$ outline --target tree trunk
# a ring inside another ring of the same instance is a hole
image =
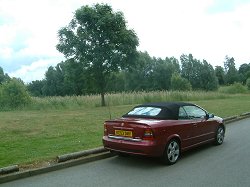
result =
[[[106,106],[104,95],[104,93],[101,93],[101,106]]]

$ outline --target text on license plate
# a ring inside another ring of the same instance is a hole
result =
[[[115,135],[118,136],[132,137],[132,131],[116,130],[115,131]]]

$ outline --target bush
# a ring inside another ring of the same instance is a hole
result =
[[[231,94],[246,93],[247,93],[247,88],[240,83],[235,83],[229,86],[221,87],[219,90],[219,92]]]
[[[20,108],[30,103],[31,102],[31,98],[26,90],[26,88],[24,84],[23,83],[16,79],[13,79],[1,85],[0,92],[0,110],[7,109],[15,109]]]

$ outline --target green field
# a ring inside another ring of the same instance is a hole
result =
[[[107,107],[100,107],[80,105],[70,107],[46,108],[46,110],[34,110],[12,111],[0,112],[0,167],[16,164],[23,165],[35,162],[54,159],[58,155],[71,152],[93,148],[103,145],[101,140],[103,133],[103,122],[110,117],[109,111],[111,111],[112,118],[119,117],[133,107],[136,104],[119,105],[119,103],[113,106]],[[195,98],[193,102],[205,108],[211,113],[224,117],[240,114],[246,112],[250,112],[250,94],[240,95],[221,96],[204,99]],[[143,96],[150,99],[151,96]],[[136,103],[145,102],[140,100]],[[185,99],[189,101],[192,99]]]

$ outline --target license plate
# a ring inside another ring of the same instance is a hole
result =
[[[115,135],[118,136],[131,137],[132,137],[132,131],[116,130],[115,131]]]

